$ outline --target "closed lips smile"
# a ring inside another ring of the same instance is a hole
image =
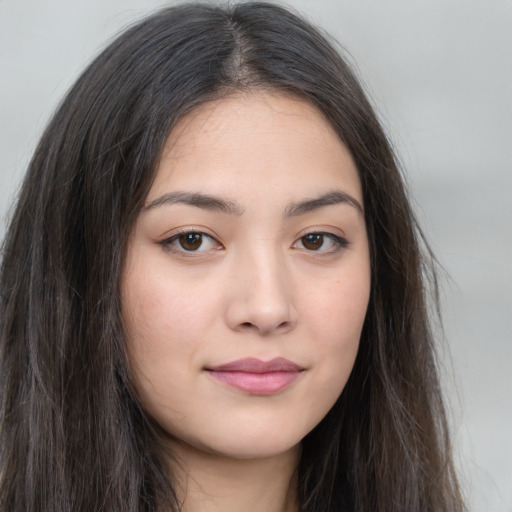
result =
[[[255,358],[247,358],[208,368],[205,369],[209,375],[218,381],[245,392],[256,395],[269,395],[277,392],[285,388],[298,378],[305,369],[298,365],[284,358],[277,358],[266,362]]]

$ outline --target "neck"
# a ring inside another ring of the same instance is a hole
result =
[[[186,445],[173,443],[173,454],[177,462],[172,465],[172,473],[177,486],[176,490],[181,502],[183,512],[239,512],[244,509],[253,512],[298,512],[298,507],[296,492],[296,470],[301,448],[295,447],[284,453],[269,458],[251,459],[234,459],[215,454],[205,453]]]

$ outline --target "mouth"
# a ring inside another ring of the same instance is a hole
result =
[[[264,361],[254,358],[246,358],[224,364],[217,366],[205,368],[205,370],[212,378],[225,384],[250,394],[257,395],[269,395],[275,393],[284,389],[290,385],[300,376],[304,369],[298,365],[284,358],[276,358],[269,361]]]

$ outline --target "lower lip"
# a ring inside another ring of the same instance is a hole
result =
[[[208,372],[213,378],[230,386],[251,394],[258,395],[269,395],[282,390],[288,386],[297,379],[301,372],[299,371],[279,371],[263,373],[257,373],[237,371],[221,371],[209,370]]]

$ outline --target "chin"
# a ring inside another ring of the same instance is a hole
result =
[[[292,436],[278,436],[259,431],[251,432],[246,431],[231,436],[227,435],[200,439],[183,439],[180,443],[183,448],[183,441],[195,451],[205,453],[219,457],[240,460],[248,460],[272,458],[289,453],[293,453],[299,448],[302,437],[296,434]]]
[[[236,460],[244,460],[269,459],[293,453],[300,448],[300,440],[299,443],[288,445],[263,443],[255,444],[232,445],[224,447],[219,447],[216,451],[212,452],[216,455]]]

